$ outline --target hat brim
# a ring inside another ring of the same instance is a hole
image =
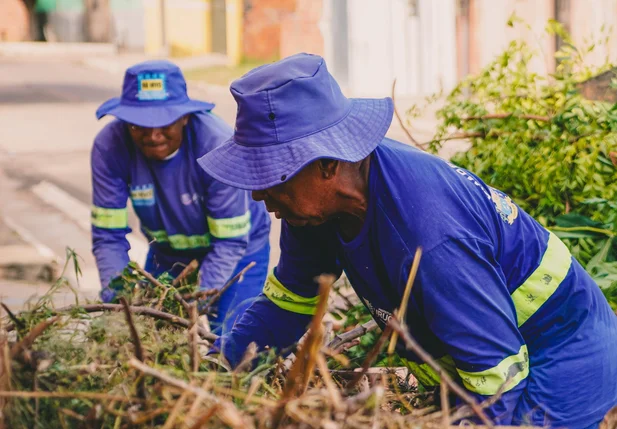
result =
[[[214,178],[230,186],[247,190],[263,190],[279,184],[291,178],[309,163],[318,159],[328,158],[349,162],[357,162],[368,156],[383,139],[391,124],[394,109],[391,98],[382,99],[351,99],[352,105],[348,115],[333,126],[307,136],[284,143],[256,146],[243,145],[235,141],[233,137],[224,144],[198,159],[200,166]]]
[[[215,104],[194,100],[190,100],[186,103],[171,105],[143,105],[137,106],[121,104],[120,98],[113,98],[104,103],[97,109],[96,114],[98,120],[107,115],[112,115],[119,119],[132,124],[144,127],[163,127],[171,124],[186,114],[202,111],[209,111],[214,108]]]

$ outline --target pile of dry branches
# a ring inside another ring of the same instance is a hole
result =
[[[174,428],[228,427],[237,428],[404,428],[448,425],[468,416],[490,425],[482,410],[417,344],[398,320],[404,320],[405,301],[358,370],[340,370],[347,365],[346,350],[362,336],[376,328],[375,322],[370,322],[338,334],[331,323],[323,323],[333,278],[320,277],[320,300],[309,330],[294,353],[284,359],[271,350],[259,353],[251,346],[240,365],[233,370],[206,353],[215,337],[200,320],[193,294],[180,294],[173,284],[166,285],[138,270],[140,275],[158,288],[157,299],[151,300],[141,291],[131,306],[123,296],[118,304],[91,304],[52,309],[46,301],[16,315],[8,311],[0,329],[0,423],[9,428],[127,428],[131,427]],[[419,391],[416,385],[398,371],[371,367],[388,341],[396,343],[397,337],[442,375],[441,410],[436,407],[435,394]],[[186,317],[173,314],[160,305],[170,294]],[[455,409],[448,406],[448,392],[458,395],[467,405]],[[416,266],[412,269],[406,294],[408,298]]]

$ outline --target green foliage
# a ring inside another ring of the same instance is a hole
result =
[[[488,184],[507,193],[526,211],[541,223],[558,234],[609,295],[615,296],[617,247],[614,237],[617,232],[617,184],[614,165],[611,158],[617,139],[617,105],[584,99],[579,90],[579,83],[613,67],[607,62],[598,68],[585,64],[585,56],[608,39],[592,40],[582,49],[576,47],[560,23],[550,20],[546,30],[549,35],[558,35],[563,41],[563,47],[554,55],[558,62],[554,73],[544,76],[532,71],[532,64],[545,63],[544,59],[524,41],[514,41],[491,63],[478,74],[466,78],[447,96],[445,105],[436,113],[441,123],[429,148],[436,152],[447,140],[464,138],[470,141],[470,149],[454,156],[452,162],[475,173]],[[513,16],[508,25],[518,25],[518,20]],[[410,113],[416,115],[417,108]]]

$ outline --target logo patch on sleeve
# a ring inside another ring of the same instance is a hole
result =
[[[137,98],[143,101],[162,100],[166,100],[169,95],[166,89],[166,75],[162,73],[144,73],[138,75],[138,87]]]
[[[153,184],[146,184],[148,185],[143,185],[131,187],[130,194],[133,206],[137,207],[152,206],[155,204],[155,197],[154,188]]]
[[[496,209],[500,216],[502,220],[511,226],[518,216],[518,208],[511,199],[511,198],[504,194],[496,190],[491,188],[490,191],[492,200],[496,207]]]

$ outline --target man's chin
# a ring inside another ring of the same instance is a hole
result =
[[[315,218],[307,219],[299,219],[295,218],[297,219],[285,219],[287,223],[294,227],[303,227],[307,226],[311,227],[318,226],[324,223],[325,222],[320,219],[313,219]]]
[[[294,227],[301,227],[306,226],[310,223],[306,220],[300,219],[285,219],[287,223]]]

